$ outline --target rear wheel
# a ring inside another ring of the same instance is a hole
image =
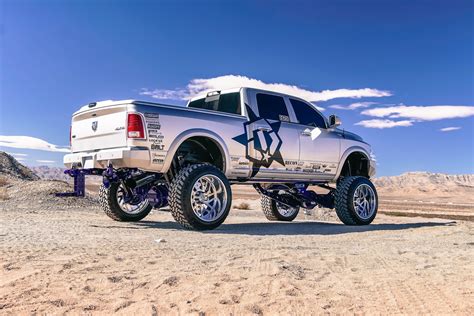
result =
[[[207,230],[214,229],[223,223],[227,216],[231,207],[232,197],[231,189],[228,181],[223,173],[215,167],[209,164],[196,164],[182,168],[170,184],[169,199],[169,203],[172,215],[177,222],[185,228],[199,230]]]
[[[297,216],[299,211],[299,207],[291,207],[276,201],[266,196],[261,196],[261,204],[264,214],[268,220],[273,221],[290,221],[294,220]]]
[[[347,225],[366,225],[371,223],[374,219],[376,215],[378,207],[378,198],[375,186],[372,183],[369,179],[359,176],[354,177],[345,177],[338,182],[335,198],[335,204],[336,214],[343,223]]]
[[[111,218],[118,221],[139,221],[148,215],[152,209],[152,207],[149,203],[148,199],[142,199],[137,196],[127,200],[125,187],[120,183],[111,183],[107,189],[103,184],[100,189],[99,198],[100,204],[105,213]]]

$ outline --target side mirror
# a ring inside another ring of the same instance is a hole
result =
[[[340,126],[342,122],[341,121],[339,117],[335,115],[330,115],[329,118],[329,126],[330,128],[334,128]]]

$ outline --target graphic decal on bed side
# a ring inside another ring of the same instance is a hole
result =
[[[285,166],[280,150],[282,143],[282,141],[278,133],[280,128],[281,122],[258,117],[252,110],[248,104],[245,104],[249,119],[248,121],[244,123],[244,133],[233,138],[233,139],[246,147],[246,158],[253,163],[253,168],[251,176],[252,178],[259,172],[261,167],[265,167],[267,168],[275,161]],[[257,157],[252,157],[249,153],[250,147],[255,149]],[[253,128],[251,129],[251,124],[253,124]]]

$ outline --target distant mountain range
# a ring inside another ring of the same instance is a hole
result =
[[[374,181],[379,188],[394,187],[401,188],[412,187],[416,186],[421,187],[429,185],[440,185],[446,186],[446,185],[458,187],[463,187],[474,188],[474,174],[470,174],[452,175],[439,173],[419,172],[408,172],[398,176],[383,177],[375,178]]]
[[[73,179],[68,175],[64,174],[64,172],[65,168],[56,167],[44,166],[33,166],[35,167],[30,167],[31,170],[42,179],[47,180],[63,180],[67,181]]]
[[[408,172],[398,176],[394,176],[375,178],[373,182],[377,188],[379,196],[386,200],[409,200],[422,201],[434,203],[474,203],[474,174],[452,175],[439,173],[419,172]]]

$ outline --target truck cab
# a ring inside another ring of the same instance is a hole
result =
[[[245,147],[244,157],[252,167],[248,178],[261,181],[266,179],[273,180],[278,179],[335,181],[342,170],[343,156],[347,158],[351,153],[358,152],[359,156],[364,158],[359,173],[366,173],[369,177],[375,175],[375,163],[371,159],[371,150],[369,145],[363,141],[361,137],[337,128],[341,123],[339,118],[335,116],[325,117],[315,105],[300,98],[279,93],[251,88],[243,88],[209,92],[206,96],[195,97],[188,102],[187,107],[204,109],[212,111],[229,113],[245,117],[244,132],[233,139]],[[240,165],[247,163],[239,160]],[[353,168],[356,174],[357,170]]]

